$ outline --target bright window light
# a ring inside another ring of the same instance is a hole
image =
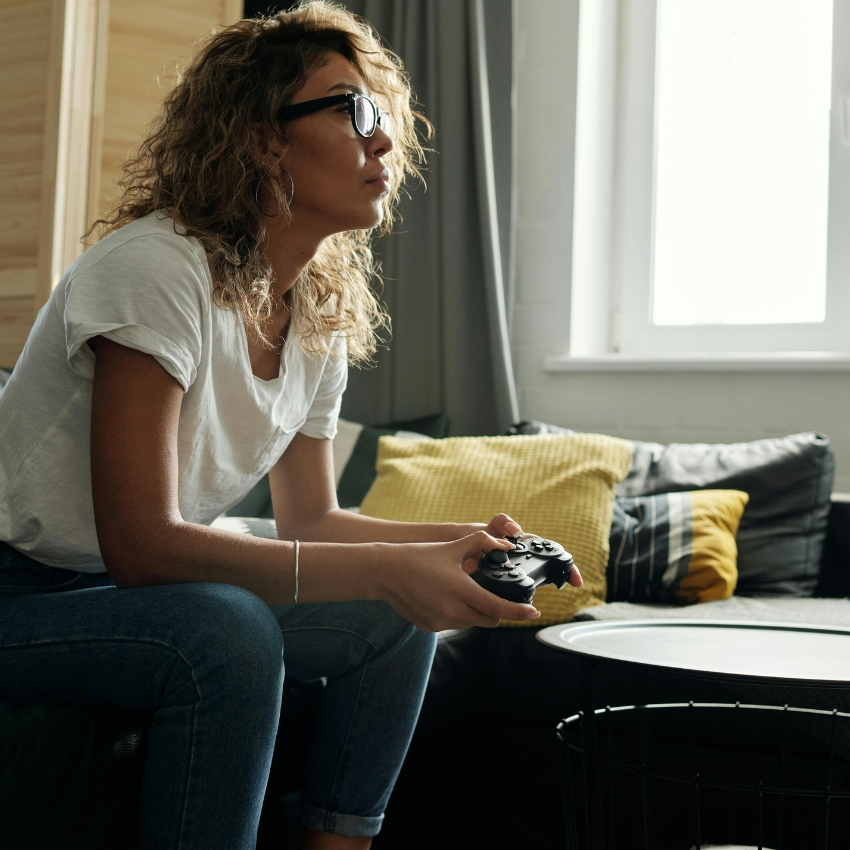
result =
[[[735,324],[772,324],[821,322],[825,319],[830,86],[832,47],[832,0],[658,0],[656,96],[654,236],[652,314],[656,325]]]

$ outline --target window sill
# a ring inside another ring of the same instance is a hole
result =
[[[543,370],[550,373],[563,372],[755,372],[769,371],[792,372],[850,372],[850,352],[779,352],[773,353],[755,352],[751,353],[731,353],[726,355],[714,353],[658,354],[640,356],[613,354],[578,357],[560,354],[546,355],[543,360]]]

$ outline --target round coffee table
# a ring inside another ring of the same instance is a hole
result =
[[[758,846],[771,835],[782,841],[783,823],[793,816],[789,810],[783,817],[783,806],[816,796],[825,813],[813,819],[812,846],[835,847],[835,807],[850,805],[850,790],[833,785],[833,750],[827,738],[828,779],[817,786],[792,780],[786,768],[786,751],[797,743],[792,730],[797,717],[826,725],[835,741],[835,728],[850,725],[850,715],[824,705],[822,710],[772,706],[712,703],[652,704],[636,706],[600,707],[594,704],[594,671],[600,664],[738,684],[764,684],[845,690],[850,686],[850,628],[730,621],[640,620],[579,623],[551,626],[538,631],[537,638],[546,645],[576,656],[581,662],[581,713],[558,725],[567,772],[571,771],[570,760],[581,768],[581,789],[570,779],[564,789],[575,805],[567,819],[568,847],[598,848],[620,845],[610,839],[622,828],[615,813],[624,811],[607,800],[613,777],[633,776],[636,789],[654,781],[691,786],[687,805],[694,808],[693,844],[698,847],[704,834],[700,825],[701,793],[729,793],[751,798],[758,820],[758,834],[746,843]],[[656,769],[644,762],[651,749],[644,742],[641,756],[612,756],[610,729],[633,721],[635,729],[646,721],[662,726],[658,718],[674,720],[686,731],[679,746],[687,750],[699,736],[704,718],[727,716],[736,761],[728,776],[716,772],[710,777],[694,763],[688,776],[675,769]],[[767,729],[777,719],[779,730],[769,744],[776,752],[777,771],[774,779],[740,781],[737,772],[739,720]],[[642,814],[643,826],[632,837],[635,846],[652,846],[646,795],[633,810]],[[763,822],[763,806],[770,796],[778,802],[778,811],[766,809]]]
[[[606,621],[550,626],[539,631],[536,636],[543,644],[580,656],[583,662],[597,660],[713,678],[754,680],[826,687],[846,687],[850,682],[850,629],[846,628],[748,622],[676,620],[639,620],[635,621]]]

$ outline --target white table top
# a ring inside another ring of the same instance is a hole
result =
[[[538,640],[547,645],[582,656],[665,669],[761,679],[837,685],[850,683],[850,628],[725,621],[665,620],[638,620],[634,621],[611,621],[558,625],[545,628],[537,633]]]

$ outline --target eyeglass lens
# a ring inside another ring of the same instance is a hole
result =
[[[376,111],[372,103],[366,97],[356,97],[354,103],[354,108],[355,112],[354,117],[356,126],[359,132],[364,136],[369,137],[374,134],[376,123]]]

